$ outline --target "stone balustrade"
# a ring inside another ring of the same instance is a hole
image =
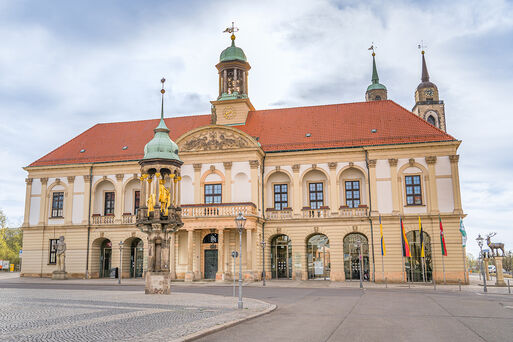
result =
[[[256,206],[252,203],[233,203],[211,204],[201,204],[183,205],[181,206],[183,218],[194,217],[208,217],[231,216],[236,217],[240,211],[244,216],[256,215]]]
[[[339,216],[342,217],[360,217],[367,216],[368,207],[364,207],[353,208],[345,207],[341,207],[339,212]]]
[[[91,219],[91,221],[93,225],[113,224],[115,223],[115,216],[113,215],[108,215],[104,216],[98,215],[93,215]]]

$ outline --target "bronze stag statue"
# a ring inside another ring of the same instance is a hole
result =
[[[506,255],[505,254],[504,249],[504,243],[492,243],[490,238],[496,235],[496,233],[490,233],[489,235],[488,233],[486,240],[487,240],[487,244],[489,247],[492,253],[492,255],[497,256],[498,256],[498,250],[500,249],[502,252],[502,256]]]

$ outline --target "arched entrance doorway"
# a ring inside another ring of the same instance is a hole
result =
[[[292,248],[291,241],[287,235],[278,235],[273,238],[271,242],[271,271],[273,279],[292,279]]]
[[[144,250],[144,245],[142,240],[138,238],[134,238],[131,244],[130,249],[130,277],[135,278],[142,277],[143,275]]]
[[[204,251],[204,279],[215,279],[218,268],[218,251],[217,247],[218,239],[218,233],[211,233],[206,235],[203,239],[202,243],[206,245]]]
[[[308,278],[311,279],[322,279],[326,280],[329,279],[331,266],[330,259],[330,249],[329,240],[327,236],[323,234],[317,234],[310,237],[307,242]]]
[[[363,280],[369,280],[370,273],[369,268],[369,251],[368,240],[365,235],[358,233],[351,233],[346,235],[343,241],[344,255],[344,262],[345,280],[360,280],[360,259],[359,261],[360,251],[357,244],[358,240],[361,242],[361,250],[363,265],[362,263],[363,276]]]
[[[414,230],[407,233],[406,236],[410,246],[411,258],[405,258],[405,268],[407,275],[408,282],[421,282],[425,281],[427,282],[432,280],[432,259],[430,237],[426,232],[423,232],[424,253],[425,257],[421,258],[421,248],[420,233],[418,230]],[[424,275],[423,272],[423,261],[424,263]]]
[[[110,240],[106,239],[102,241],[100,249],[100,265],[99,276],[100,278],[109,277],[110,275],[111,264],[112,256],[112,243]]]

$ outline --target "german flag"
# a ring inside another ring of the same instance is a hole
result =
[[[447,256],[447,253],[445,239],[444,234],[443,227],[440,215],[439,216],[440,236],[441,246],[442,254],[443,256]]]
[[[403,257],[411,257],[410,249],[406,235],[403,223],[402,218],[400,218],[401,229],[402,247]]]
[[[381,216],[379,216],[380,233],[381,237],[380,242],[381,240],[381,252],[382,256],[386,256],[386,249],[384,241],[383,232],[382,224],[381,220]]]
[[[420,216],[419,217],[419,232],[420,236],[421,252],[421,257],[425,257],[425,251],[423,237],[423,229]]]

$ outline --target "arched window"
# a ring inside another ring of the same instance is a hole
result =
[[[330,249],[329,240],[327,236],[323,234],[318,234],[311,236],[308,240],[307,246],[308,268],[308,279],[323,279],[327,280],[330,276],[330,270],[331,266],[330,261]]]
[[[203,243],[208,244],[213,244],[218,243],[218,234],[216,233],[209,233],[211,234],[207,234],[203,239]]]
[[[436,120],[431,114],[429,117],[428,115],[427,122],[430,124],[436,127]]]
[[[410,246],[411,258],[406,258],[405,263],[405,269],[408,281],[418,282],[431,281],[432,277],[432,259],[430,237],[426,232],[423,232],[424,258],[421,257],[421,245],[420,232],[417,230],[413,230],[406,234],[407,239]]]
[[[369,261],[369,252],[368,239],[363,234],[355,233],[351,233],[346,235],[343,241],[344,255],[344,268],[346,281],[354,279],[359,280],[360,278],[360,261],[359,257],[361,252],[363,264],[362,263],[363,277],[364,280],[370,280]],[[362,247],[358,248],[358,240],[360,241]]]
[[[271,268],[272,278],[278,278],[292,279],[292,246],[290,238],[286,235],[278,235],[272,239],[271,246]]]
[[[381,100],[381,96],[377,95],[376,97],[375,95],[375,99],[376,101]]]

